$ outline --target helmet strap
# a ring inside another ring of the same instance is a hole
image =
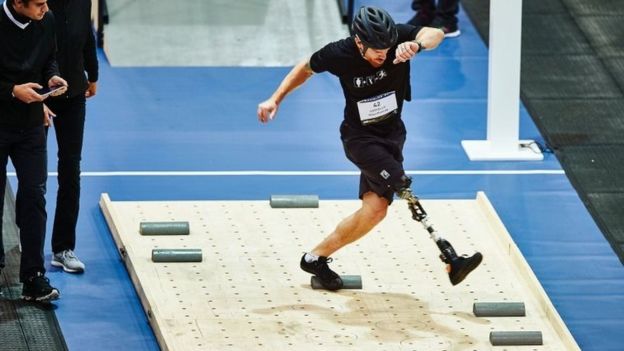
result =
[[[365,58],[365,54],[369,48],[365,45],[364,45],[362,49],[360,51],[362,57]]]
[[[359,48],[359,46],[358,46],[358,50],[359,50],[362,57],[365,58],[365,54],[369,48],[356,34],[355,37],[359,40],[362,45],[362,49]]]

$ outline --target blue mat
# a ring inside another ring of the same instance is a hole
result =
[[[114,200],[190,200],[231,199],[268,200],[270,193],[316,193],[323,199],[356,199],[358,175],[297,176],[277,175],[234,175],[236,171],[356,171],[343,155],[337,129],[342,117],[343,100],[337,80],[326,74],[316,76],[286,99],[274,123],[261,126],[256,119],[256,105],[273,91],[288,68],[249,68],[111,69],[103,60],[99,95],[89,102],[83,162],[83,191],[77,252],[87,265],[86,274],[77,277],[50,267],[50,280],[63,291],[56,312],[70,350],[155,350],[159,348],[97,204],[101,193],[106,191]],[[432,174],[415,173],[413,190],[423,198],[474,198],[476,191],[485,191],[583,350],[621,350],[624,306],[624,271],[551,154],[540,162],[469,162],[459,143],[463,139],[485,138],[487,50],[462,12],[462,37],[445,42],[437,52],[427,53],[414,61],[412,79],[415,101],[406,104],[404,115],[408,129],[405,168],[414,171],[433,170]],[[542,140],[525,109],[521,109],[521,137]],[[208,171],[200,176],[140,175],[139,171]],[[48,210],[52,213],[55,200],[56,177],[49,178]],[[391,10],[406,19],[411,15],[407,1],[402,12],[393,3]],[[292,252],[292,265],[297,264],[299,252]],[[497,174],[493,172],[510,170],[511,174]],[[50,154],[57,152],[51,140]],[[56,168],[51,156],[51,172]],[[231,172],[217,176],[215,171]]]

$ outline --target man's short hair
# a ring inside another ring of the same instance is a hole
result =
[[[31,0],[11,0],[11,3],[14,5],[18,4],[17,3],[17,1],[21,1],[25,6],[29,6],[28,5]]]

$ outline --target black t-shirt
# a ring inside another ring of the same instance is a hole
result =
[[[352,129],[381,136],[389,134],[397,125],[401,125],[400,116],[404,100],[411,101],[410,75],[410,62],[394,64],[396,46],[403,42],[413,40],[422,27],[416,27],[409,25],[397,24],[398,38],[397,44],[390,49],[382,66],[375,68],[361,56],[353,37],[346,38],[329,44],[313,54],[310,59],[310,68],[317,73],[327,71],[339,77],[346,103],[344,113],[345,120]]]

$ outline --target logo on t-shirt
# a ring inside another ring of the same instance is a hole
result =
[[[383,69],[382,69],[378,71],[373,75],[371,75],[363,77],[354,77],[353,81],[353,85],[357,88],[363,88],[371,86],[377,82],[381,80],[382,80],[388,76],[387,72]]]

